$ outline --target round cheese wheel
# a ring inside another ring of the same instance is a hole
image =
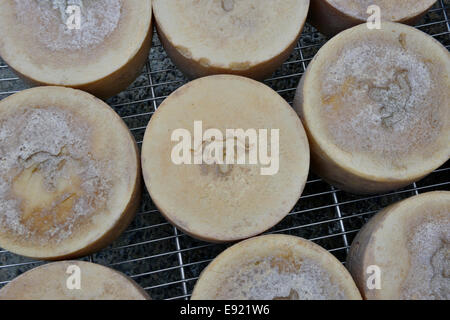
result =
[[[449,258],[450,250],[450,191],[437,191],[418,195],[390,206],[380,212],[366,224],[353,241],[348,257],[348,267],[364,297],[368,299],[437,299],[450,300],[450,262]]]
[[[253,236],[263,232],[277,223],[286,216],[299,199],[305,185],[309,168],[309,148],[305,132],[297,115],[285,100],[266,85],[247,78],[231,75],[216,75],[195,80],[177,90],[164,101],[152,117],[145,133],[142,150],[142,164],[145,183],[154,202],[166,218],[180,229],[194,237],[211,242],[233,241]]]
[[[172,0],[154,0],[153,5],[158,34],[168,54],[176,65],[188,76],[193,78],[216,74],[233,74],[245,76],[257,79],[263,79],[270,76],[290,55],[296,44],[304,25],[309,7],[309,0],[285,0],[281,1],[261,0],[256,1],[250,0],[186,0],[182,1]]]
[[[0,204],[0,247],[18,254],[34,258],[53,260],[83,256],[98,250],[112,242],[127,226],[133,218],[140,199],[140,166],[136,143],[121,118],[108,106],[100,100],[89,94],[78,90],[60,87],[40,87],[26,90],[6,98],[0,102]]]
[[[54,85],[71,87],[87,91],[101,98],[108,98],[127,88],[139,75],[147,59],[151,44],[152,30],[152,17],[151,0],[53,0],[45,1],[23,0],[4,0],[1,5],[0,16],[0,56],[20,76],[34,85]]]
[[[353,280],[347,270],[336,258],[321,247],[311,242],[298,237],[283,235],[266,235],[243,241],[227,249],[211,262],[201,274],[192,294],[192,300],[312,300],[361,299],[361,296]]]
[[[313,169],[326,180],[344,190],[359,194],[384,192],[403,187],[422,178],[446,162],[450,155],[450,79],[450,52],[431,37],[412,27],[390,22],[384,22],[381,30],[368,30],[364,24],[343,32],[328,42],[318,53],[308,67],[297,90],[294,106],[302,119],[310,141]]]
[[[0,300],[149,300],[150,298],[143,288],[142,288],[130,278],[119,272],[97,264],[80,261],[63,261],[46,264],[30,270],[17,277],[0,290]]]
[[[322,33],[329,36],[334,35],[344,30],[355,26],[359,24],[366,23],[375,11],[368,12],[369,7],[375,5],[380,9],[380,17],[381,21],[390,21],[403,23],[413,25],[419,21],[423,16],[436,2],[436,0],[315,0],[311,2],[310,14],[309,18],[311,23]]]

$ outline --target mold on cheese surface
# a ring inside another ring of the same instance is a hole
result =
[[[323,82],[321,93],[323,106],[321,115],[326,122],[327,134],[342,149],[347,152],[372,152],[381,159],[387,156],[391,159],[395,156],[401,157],[415,150],[420,146],[432,144],[443,128],[441,115],[444,111],[445,102],[441,93],[445,91],[445,85],[438,82],[442,76],[437,66],[433,67],[421,56],[414,52],[409,52],[400,46],[386,47],[386,42],[381,39],[375,39],[362,43],[350,45],[343,49],[336,60],[324,64],[320,77]]]
[[[134,140],[122,121],[107,105],[88,94],[77,90],[54,87],[43,87],[27,90],[0,101],[0,184],[0,246],[16,253],[36,258],[53,259],[63,256],[77,256],[100,248],[116,237],[133,216],[134,208],[137,204],[138,172],[137,152]],[[118,156],[123,152],[126,156]]]
[[[354,240],[348,258],[348,267],[363,295],[368,299],[428,299],[449,300],[450,293],[450,191],[437,191],[423,194],[413,197],[390,206],[380,212],[362,229]],[[367,276],[364,270],[371,265],[378,265],[381,271],[381,290],[368,290],[365,284]]]
[[[361,193],[382,192],[405,186],[420,179],[447,161],[450,154],[450,101],[449,86],[450,56],[447,50],[432,38],[413,28],[393,23],[384,23],[381,30],[369,30],[364,26],[359,26],[344,32],[334,38],[321,49],[310,65],[298,89],[294,105],[301,116],[311,139],[315,141],[313,160],[316,171],[330,182],[346,190]]]
[[[137,284],[132,279],[117,271],[97,264],[80,261],[62,261],[43,265],[30,270],[16,278],[0,290],[0,300],[146,300],[150,299],[147,293]]]
[[[244,241],[231,247],[218,256],[202,273],[196,285],[192,296],[193,300],[209,299],[242,300],[324,300],[361,299],[358,289],[347,271],[340,262],[329,253],[316,244],[294,236],[278,235],[267,235]]]
[[[20,76],[34,85],[58,85],[82,89],[102,98],[107,98],[125,89],[136,79],[148,57],[152,34],[152,17],[151,0],[3,0],[0,15],[0,56]]]
[[[122,0],[98,0],[94,1],[78,0],[41,0],[37,1],[23,0],[14,0],[16,7],[17,16],[20,23],[25,25],[31,30],[35,27],[39,28],[34,31],[37,39],[44,46],[53,51],[76,51],[81,49],[94,48],[100,45],[117,29],[121,16],[122,4]],[[80,9],[80,32],[75,32],[70,30],[64,22],[69,22],[75,25],[76,21],[70,19],[73,13],[67,7],[77,5]]]
[[[183,1],[171,0],[154,0],[154,9],[156,22],[159,35],[168,54],[175,63],[184,73],[193,78],[220,73],[235,74],[260,79],[270,76],[289,56],[299,37],[305,21],[309,6],[309,0],[289,0],[281,1],[261,0],[257,1],[247,0],[187,0]]]

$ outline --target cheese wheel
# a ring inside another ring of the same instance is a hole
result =
[[[247,78],[231,75],[216,75],[195,80],[172,93],[161,105],[152,117],[145,133],[142,150],[142,166],[145,183],[153,201],[165,217],[185,233],[205,241],[218,242],[233,241],[253,236],[263,232],[273,226],[286,216],[299,199],[305,185],[309,168],[309,148],[305,132],[297,115],[282,97],[265,85]]]
[[[369,7],[374,5],[380,7],[380,19],[383,21],[389,21],[415,25],[423,16],[436,2],[436,0],[312,0],[309,19],[313,26],[317,28],[322,33],[329,36],[332,36],[344,30],[355,26],[359,24],[366,23],[375,12],[371,10],[368,12]]]
[[[192,294],[192,300],[326,300],[349,299],[360,300],[361,296],[353,280],[347,270],[336,258],[321,247],[307,240],[293,236],[281,235],[266,235],[243,241],[227,249],[211,262],[201,274]]]
[[[353,241],[348,257],[347,265],[365,299],[450,299],[450,262],[449,258],[450,248],[450,191],[437,191],[418,195],[390,206],[380,212],[366,224]],[[377,272],[372,266],[378,267]],[[374,286],[379,283],[378,289]]]
[[[431,37],[412,27],[390,22],[384,22],[381,30],[368,30],[364,24],[343,32],[328,42],[318,53],[308,67],[297,90],[294,106],[302,119],[310,141],[312,158],[312,168],[327,181],[346,191],[360,194],[385,192],[406,186],[422,178],[446,162],[450,154],[450,79],[450,55],[447,49]]]
[[[60,87],[40,87],[26,90],[6,98],[0,102],[0,204],[0,247],[18,254],[38,259],[56,260],[83,256],[99,250],[110,243],[121,234],[133,218],[140,199],[140,167],[136,143],[121,118],[108,106],[100,100],[89,94],[78,90]]]
[[[216,74],[234,74],[261,80],[270,76],[289,56],[296,45],[304,25],[309,7],[309,0],[285,0],[281,1],[263,0],[186,0],[182,1],[172,0],[154,0],[153,5],[158,34],[167,53],[180,70],[190,78],[194,78]]]
[[[0,14],[0,56],[20,76],[33,85],[55,85],[75,88],[87,91],[101,98],[108,98],[126,89],[139,75],[147,59],[151,44],[152,33],[152,17],[151,0],[52,0],[46,1],[24,0],[2,0]]]
[[[150,298],[143,288],[142,288],[130,278],[119,272],[97,264],[80,261],[63,261],[46,264],[30,270],[17,277],[0,290],[0,300],[149,300]]]

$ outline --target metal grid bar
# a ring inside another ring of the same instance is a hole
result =
[[[336,192],[336,189],[332,186],[330,186],[333,192],[332,194],[333,198],[333,200],[336,206],[335,207],[336,214],[339,220],[339,227],[343,234],[343,240],[346,248],[350,247],[349,246],[349,243],[347,237],[342,215],[338,199]]]
[[[219,253],[228,246],[200,242],[182,233],[165,221],[152,202],[148,194],[144,191],[142,205],[135,220],[125,233],[111,246],[85,259],[106,265],[123,272],[135,279],[154,299],[188,299],[201,270]],[[448,163],[428,177],[406,188],[385,194],[369,196],[354,196],[330,186],[314,175],[310,176],[301,199],[292,211],[282,222],[267,233],[280,233],[298,235],[320,244],[344,263],[351,241],[364,223],[374,214],[389,204],[419,193],[439,189],[450,190],[450,182],[447,177],[450,172],[450,164]],[[136,140],[140,145],[148,122],[160,104],[168,95],[187,81],[167,57],[156,35],[155,35],[149,59],[141,75],[128,90],[107,101],[127,123]],[[307,25],[292,55],[272,77],[265,82],[291,103],[293,99],[298,82],[315,54],[327,40],[311,27]],[[442,43],[446,48],[450,48],[450,25],[447,11],[450,6],[450,0],[439,0],[417,27],[431,35]],[[7,283],[20,273],[44,263],[17,256],[5,250],[0,249],[0,287]],[[27,88],[0,59],[0,99]]]
[[[449,8],[444,5],[444,0],[440,0],[440,4],[442,9],[444,18],[446,22],[447,28],[447,29],[450,33],[450,25],[448,17],[446,10]]]

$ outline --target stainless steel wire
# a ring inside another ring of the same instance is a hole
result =
[[[130,276],[146,289],[154,299],[188,299],[196,280],[204,267],[227,246],[205,243],[191,238],[167,223],[152,203],[148,194],[144,191],[142,204],[135,220],[126,232],[111,246],[86,258],[90,261],[110,266]],[[380,209],[392,203],[416,194],[433,190],[449,190],[450,184],[449,178],[450,165],[447,163],[428,177],[406,188],[382,195],[366,196],[355,196],[341,191],[331,186],[311,173],[303,195],[297,205],[285,219],[268,233],[281,233],[297,235],[311,240],[323,246],[344,263],[348,249],[354,236],[365,222]],[[160,104],[168,95],[187,81],[171,62],[155,34],[149,59],[141,75],[128,90],[107,101],[126,122],[140,145],[147,123]],[[314,55],[327,40],[311,27],[307,25],[292,55],[274,75],[265,82],[291,103],[299,80]],[[449,0],[439,0],[417,28],[432,35],[446,47],[450,48]],[[31,268],[43,263],[18,256],[0,248],[0,287],[11,281],[14,277]],[[0,99],[27,88],[0,59]]]

